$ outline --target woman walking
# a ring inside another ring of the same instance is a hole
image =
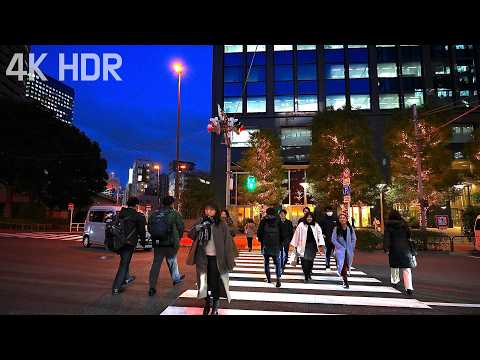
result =
[[[221,212],[221,219],[226,222],[227,225],[231,234],[232,238],[235,236],[237,231],[236,230],[233,220],[230,215],[228,210],[227,209],[223,209]]]
[[[187,259],[187,265],[196,265],[198,290],[198,299],[205,299],[205,304],[203,312],[204,315],[218,315],[219,301],[220,298],[226,298],[230,303],[231,299],[229,289],[229,273],[235,266],[235,257],[239,256],[235,247],[227,224],[221,219],[218,207],[214,204],[207,204],[204,209],[204,216],[198,220],[190,232],[190,236],[194,241]]]
[[[331,239],[335,249],[335,254],[338,274],[342,277],[343,281],[342,286],[347,289],[349,288],[348,277],[353,260],[356,241],[356,236],[354,228],[349,223],[346,215],[342,213],[339,216],[339,225],[336,226],[332,233],[332,237]]]
[[[305,221],[299,223],[296,229],[290,245],[294,246],[301,259],[302,267],[305,278],[304,282],[307,283],[312,279],[312,271],[315,257],[318,249],[323,254],[325,243],[320,225],[314,221],[313,214],[308,212],[305,217]]]
[[[249,252],[253,251],[252,250],[253,244],[253,240],[255,233],[255,224],[253,220],[254,219],[248,218],[250,219],[247,219],[244,229],[245,235],[246,233],[247,244]]]
[[[391,274],[391,286],[397,289],[400,281],[400,269],[402,272],[403,282],[406,293],[409,296],[413,294],[413,290],[411,268],[415,268],[416,264],[415,251],[410,241],[410,229],[398,211],[392,210],[385,225],[384,238],[384,252],[388,255]]]

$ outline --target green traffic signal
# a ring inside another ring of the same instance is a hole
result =
[[[250,175],[250,176],[247,177],[246,183],[246,187],[249,192],[251,192],[255,190],[256,188],[256,179],[255,177]]]

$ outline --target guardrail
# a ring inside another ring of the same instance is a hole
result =
[[[474,238],[470,236],[460,235],[451,236],[447,234],[441,234],[435,235],[431,234],[426,234],[426,238],[422,238],[422,234],[418,232],[412,235],[412,239],[415,243],[418,250],[425,250],[444,251],[455,252],[455,247],[459,248],[463,247],[465,251],[466,250],[472,250]]]
[[[79,231],[84,229],[85,223],[71,223],[70,226],[69,232],[72,232],[72,229],[75,229],[76,232],[80,232]]]
[[[10,230],[17,231],[38,231],[36,232],[44,231],[44,232],[53,230],[55,228],[59,226],[55,224],[27,223],[0,223],[0,229]]]

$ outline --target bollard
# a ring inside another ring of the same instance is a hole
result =
[[[450,251],[453,252],[454,252],[454,236],[451,236],[450,239]]]

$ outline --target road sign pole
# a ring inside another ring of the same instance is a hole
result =
[[[70,208],[70,225],[69,227],[70,231],[68,232],[72,232],[73,215],[73,208]]]

